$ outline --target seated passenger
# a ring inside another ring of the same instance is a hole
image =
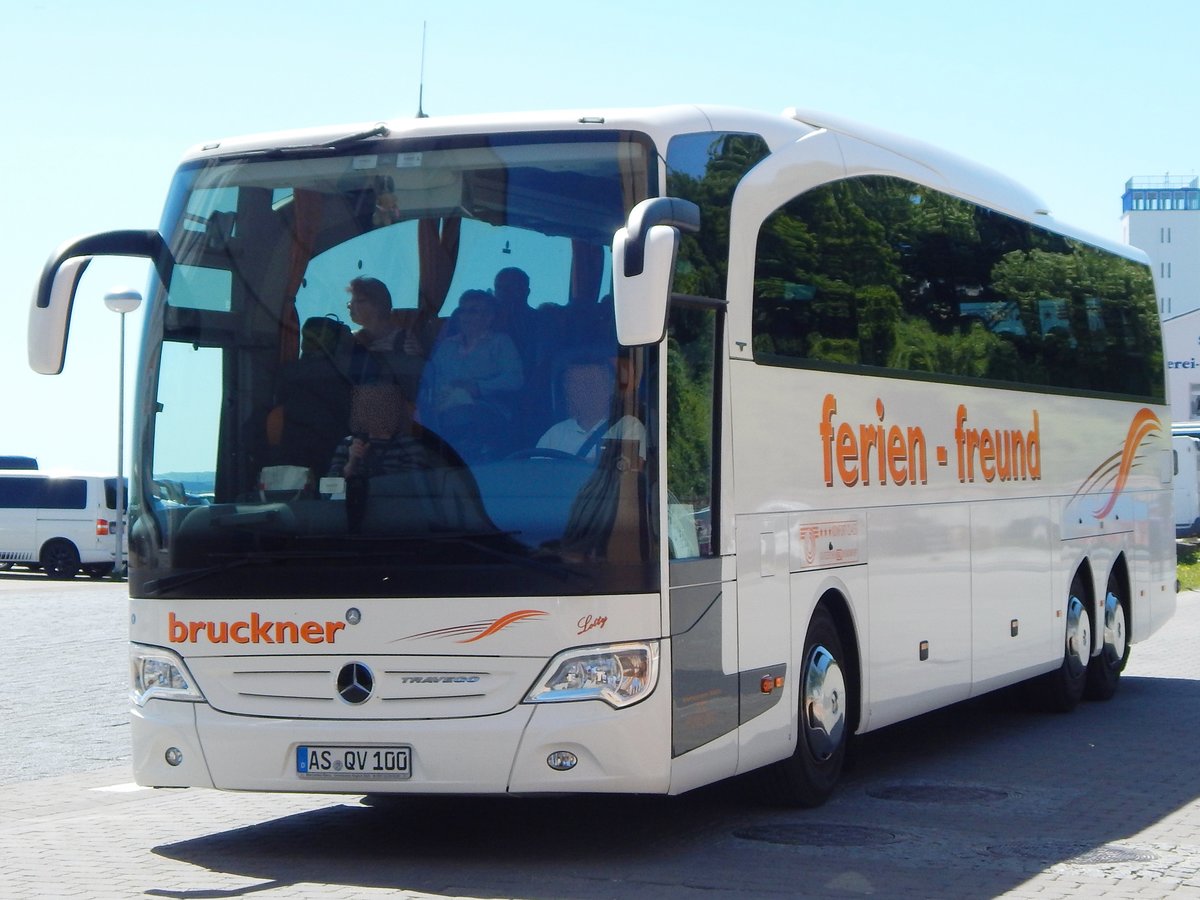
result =
[[[426,349],[414,330],[400,326],[393,315],[393,301],[389,290],[382,281],[369,277],[357,277],[351,280],[347,289],[350,294],[348,305],[351,320],[360,327],[354,335],[356,353],[354,364],[355,380],[361,383],[371,381],[391,381],[401,386],[410,401],[415,401],[426,357]]]
[[[454,316],[457,329],[438,344],[426,369],[423,381],[420,417],[469,458],[475,455],[481,441],[503,441],[503,432],[509,427],[510,407],[515,391],[524,385],[524,375],[516,347],[509,336],[493,331],[494,299],[487,291],[468,290],[462,296]]]
[[[563,386],[568,417],[549,428],[537,441],[537,448],[555,450],[592,461],[597,460],[602,441],[638,441],[640,457],[645,458],[646,429],[636,417],[629,415],[614,415],[614,394],[615,378],[613,365],[608,361],[596,359],[582,359],[568,364],[563,376]]]
[[[275,423],[267,425],[272,446],[269,456],[271,464],[299,466],[309,469],[315,476],[324,472],[335,446],[346,432],[350,413],[351,388],[347,370],[350,334],[348,327],[336,319],[325,317],[313,317],[306,320],[301,329],[300,358],[284,365],[280,372],[276,394]]]
[[[515,416],[517,424],[514,442],[516,446],[528,446],[554,419],[550,406],[552,362],[554,355],[561,350],[566,336],[563,331],[565,309],[551,302],[536,306],[530,301],[531,291],[529,275],[518,267],[506,267],[495,275],[493,289],[497,310],[495,330],[509,335],[514,342],[522,363],[525,385],[516,401]]]

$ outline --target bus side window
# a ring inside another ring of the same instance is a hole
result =
[[[667,355],[668,398],[667,423],[667,451],[669,554],[674,559],[710,557],[719,551],[714,540],[716,469],[714,454],[716,423],[714,396],[717,380],[714,375],[720,343],[717,310],[674,304],[671,310],[668,326]]]

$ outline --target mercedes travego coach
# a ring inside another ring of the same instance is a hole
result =
[[[678,792],[755,769],[774,796],[816,805],[833,791],[851,737],[1016,682],[1037,705],[1059,709],[1113,696],[1133,642],[1149,637],[1175,610],[1171,449],[1154,284],[1143,254],[1058,223],[1038,198],[993,172],[922,144],[814,113],[676,107],[407,120],[206,142],[182,159],[157,229],[112,232],[70,241],[50,258],[31,307],[29,354],[36,371],[61,370],[74,289],[90,257],[119,254],[151,260],[131,492],[131,676],[135,778],[144,785],[342,793]],[[209,504],[164,503],[154,481],[184,471],[211,478]],[[1075,760],[1078,777],[1104,781],[1104,761]]]
[[[116,555],[117,483],[116,478],[78,474],[56,474],[31,468],[0,470],[0,571],[17,565],[42,570],[53,579],[70,579],[81,571],[94,579],[113,573]]]

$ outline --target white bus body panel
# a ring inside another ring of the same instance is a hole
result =
[[[1083,558],[1099,569],[1125,550],[1133,588],[1132,639],[1143,640],[1173,612],[1173,574],[1161,560],[1152,570],[1152,548],[1162,546],[1161,521],[1168,508],[1169,455],[1160,439],[1132,478],[1117,506],[1104,517],[1094,516],[1106,497],[1079,496],[1092,472],[1126,441],[1133,404],[763,366],[735,361],[731,370],[739,577],[743,601],[761,566],[754,536],[771,531],[779,513],[790,510],[809,532],[862,528],[837,564],[867,569],[865,594],[848,598],[864,659],[861,731],[867,731],[1053,668],[1062,661],[1062,619],[1070,580]],[[762,223],[781,203],[818,185],[851,175],[880,174],[905,178],[1054,229],[1038,199],[1001,176],[909,141],[889,150],[867,133],[865,141],[829,130],[811,133],[763,161],[740,184],[733,204],[728,292],[731,355],[751,361],[755,239]],[[824,484],[820,431],[823,397],[836,395],[838,418],[859,426],[919,428],[926,439],[919,473],[910,458],[903,483]],[[956,458],[955,427],[1039,435],[1040,452],[1038,480],[1027,477],[987,484]],[[791,595],[779,584],[770,589],[775,607],[792,609],[792,646],[800,653],[808,613],[826,589],[793,578]],[[769,626],[744,603],[738,615],[743,650],[772,639]],[[1130,257],[1138,253],[1068,229],[1062,230]],[[1109,571],[1092,571],[1100,604]],[[1081,403],[1093,405],[1090,414],[1078,416]],[[869,598],[870,622],[861,620]]]

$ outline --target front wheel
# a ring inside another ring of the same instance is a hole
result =
[[[771,799],[800,807],[815,807],[824,803],[833,792],[843,767],[848,740],[848,717],[849,709],[843,651],[841,640],[832,616],[826,606],[818,606],[811,619],[805,641],[801,667],[797,746],[793,755],[770,766],[763,774]]]

